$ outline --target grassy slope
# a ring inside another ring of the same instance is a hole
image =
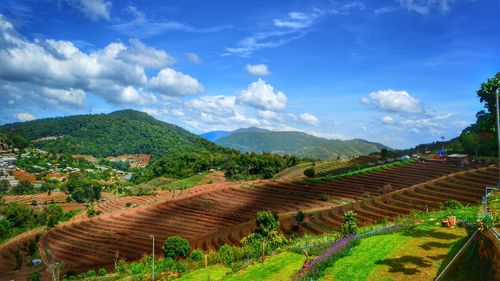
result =
[[[361,240],[361,244],[353,250],[351,255],[338,261],[327,271],[324,280],[432,280],[445,262],[449,261],[454,254],[467,238],[467,234],[465,230],[459,227],[450,229],[437,226],[419,226],[410,231],[403,231],[385,235],[372,236]]]
[[[296,253],[284,252],[268,258],[264,263],[258,263],[233,274],[228,274],[231,270],[220,265],[218,266],[211,266],[205,269],[196,270],[189,273],[180,278],[181,281],[202,280],[216,280],[241,281],[262,280],[288,280],[294,273],[300,269],[305,260],[305,256]]]

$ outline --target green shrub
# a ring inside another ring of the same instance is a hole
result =
[[[230,266],[233,261],[233,252],[230,246],[229,246],[225,244],[219,249],[219,252],[223,260],[223,262],[226,266]]]
[[[189,257],[192,261],[201,261],[203,258],[203,254],[201,250],[197,249],[196,249],[194,250],[193,250]]]
[[[34,272],[30,273],[29,278],[28,276],[28,281],[41,281],[41,274],[38,272]]]
[[[320,195],[319,200],[324,201],[329,201],[330,198],[328,194],[324,194],[324,193]]]
[[[343,218],[342,233],[345,237],[345,235],[356,234],[358,230],[358,228],[356,222],[356,214],[354,211],[350,210],[349,211],[345,213]]]
[[[188,256],[190,250],[190,246],[189,242],[185,239],[181,237],[177,236],[172,236],[168,238],[167,238],[164,243],[162,248],[164,255],[165,258],[171,258],[173,259],[184,258]]]
[[[302,223],[304,221],[305,217],[305,215],[303,211],[302,210],[298,210],[295,214],[294,216],[295,220],[297,223],[298,224]]]
[[[304,173],[305,176],[310,178],[315,176],[316,174],[315,170],[313,170],[315,169],[311,167],[306,169],[305,169],[303,173]]]
[[[278,216],[276,213],[269,211],[260,211],[257,213],[256,220],[256,227],[254,232],[264,238],[269,237],[272,231],[278,228],[280,224]]]
[[[98,271],[98,275],[101,276],[105,276],[107,274],[107,270],[103,268],[100,268]]]
[[[456,200],[448,200],[442,204],[442,209],[445,210],[454,210],[458,209],[463,208],[463,205],[459,202]]]

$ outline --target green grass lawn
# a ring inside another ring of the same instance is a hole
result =
[[[183,189],[191,188],[192,187],[199,183],[206,175],[204,174],[198,174],[187,178],[178,180],[161,186],[161,188],[166,190]]]
[[[241,281],[264,280],[289,280],[292,275],[299,270],[305,261],[305,257],[299,254],[288,252],[284,252],[267,258],[264,263],[258,263],[249,266],[235,273],[230,273],[232,269],[219,265],[211,266],[190,272],[178,279],[182,281],[201,280],[201,281],[208,280],[214,281],[215,280]]]
[[[259,263],[229,276],[222,280],[229,280],[233,281],[246,280],[250,281],[253,280],[289,280],[292,275],[300,269],[305,261],[305,256],[298,254],[289,252],[285,252],[268,258],[264,263]]]
[[[466,230],[458,227],[450,229],[437,226],[419,226],[412,230],[407,230],[384,235],[373,236],[362,239],[360,245],[354,248],[350,255],[335,262],[333,266],[327,270],[323,280],[402,280],[406,281],[413,280],[433,280],[443,264],[447,263],[465,242],[467,238]]]
[[[183,281],[215,281],[222,280],[231,269],[227,268],[222,265],[216,265],[212,266],[209,266],[209,267],[193,271],[186,274],[176,280]]]

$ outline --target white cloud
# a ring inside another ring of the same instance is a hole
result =
[[[280,27],[284,27],[294,29],[300,29],[305,28],[309,26],[313,23],[313,19],[317,16],[313,15],[314,16],[307,15],[303,13],[297,12],[292,12],[288,14],[288,18],[283,20],[281,19],[274,19],[273,23],[274,23],[275,26]]]
[[[18,113],[17,115],[16,113],[16,118],[23,122],[26,121],[30,121],[35,119],[37,118],[33,115],[29,113]]]
[[[130,47],[122,51],[118,54],[118,58],[123,61],[149,68],[160,68],[165,67],[172,64],[176,62],[175,58],[174,58],[162,50],[158,50],[154,48],[147,46],[137,39],[129,40]]]
[[[436,9],[442,13],[448,12],[450,8],[450,3],[454,2],[454,0],[399,0],[400,5],[408,10],[408,11],[412,11],[424,15],[426,15],[430,13],[432,9]]]
[[[149,88],[168,96],[177,96],[193,94],[199,93],[204,90],[203,86],[194,78],[181,72],[178,72],[170,68],[166,68],[161,70],[158,74],[149,81],[148,86]]]
[[[258,117],[259,117],[265,120],[271,120],[279,122],[284,122],[284,117],[279,113],[273,111],[267,110],[259,110],[257,113]]]
[[[96,0],[80,0],[77,6],[85,16],[94,21],[97,21],[102,18],[108,21],[111,19],[110,15],[110,11],[112,3],[110,1]]]
[[[217,96],[204,96],[197,99],[194,99],[187,102],[186,103],[189,108],[201,112],[215,115],[220,116],[230,116],[234,115],[237,111],[236,96],[229,96],[219,95]]]
[[[171,21],[157,21],[149,19],[146,15],[135,6],[129,5],[126,10],[133,17],[131,18],[121,20],[111,26],[112,29],[127,36],[138,38],[145,38],[162,34],[162,33],[172,31],[178,31],[194,33],[213,33],[228,29],[233,26],[225,25],[201,28],[192,26],[186,23]]]
[[[274,93],[274,88],[263,80],[260,78],[255,82],[251,83],[246,90],[242,90],[239,95],[238,99],[247,104],[262,110],[281,111],[286,108],[287,98],[284,93],[280,91]]]
[[[393,117],[389,116],[385,116],[382,118],[382,122],[385,124],[390,125],[394,124],[394,120]]]
[[[306,123],[313,125],[317,125],[318,121],[318,118],[315,116],[311,114],[307,113],[303,113],[299,115],[299,119]]]
[[[156,102],[155,92],[148,92],[144,90],[148,85],[147,69],[155,70],[175,62],[174,58],[163,51],[148,46],[136,39],[130,40],[129,44],[119,43],[110,43],[106,47],[88,52],[82,51],[71,42],[67,41],[50,39],[37,39],[30,41],[21,36],[7,19],[0,14],[0,89],[4,94],[0,95],[0,102],[16,102],[29,100],[33,103],[64,107],[83,107],[88,93],[96,95],[113,104],[139,104],[143,105]],[[203,90],[202,86],[192,77],[169,68],[165,68],[149,82],[153,89],[158,89],[163,95],[179,95],[199,92]]]
[[[202,60],[197,54],[193,53],[187,53],[186,56],[188,59],[190,61],[194,63],[198,64],[202,63]]]
[[[395,91],[390,89],[370,93],[368,97],[361,98],[361,103],[370,108],[383,111],[392,112],[415,113],[419,113],[423,112],[423,107],[418,99],[411,96],[408,92],[404,91]]]
[[[268,71],[268,66],[265,64],[258,64],[254,65],[248,64],[245,66],[245,70],[249,73],[253,75],[255,75],[266,76],[271,74],[269,70]]]

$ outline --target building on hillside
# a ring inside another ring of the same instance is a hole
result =
[[[471,163],[472,159],[469,155],[465,154],[450,154],[452,155],[448,155],[448,161],[452,162],[456,162],[465,165],[469,165],[467,164]]]
[[[45,179],[50,180],[52,180],[60,182],[64,181],[67,177],[66,175],[59,173],[49,173],[45,178]]]
[[[13,187],[14,187],[18,185],[19,183],[19,181],[13,176],[7,175],[9,176],[2,176],[1,175],[0,180],[7,180],[12,188]]]

